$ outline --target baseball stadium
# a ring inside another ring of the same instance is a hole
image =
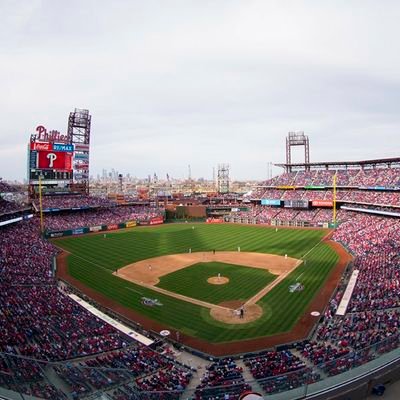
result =
[[[122,189],[114,195],[102,196],[92,193],[89,177],[90,166],[91,116],[88,110],[76,109],[69,114],[67,134],[38,126],[27,142],[28,187],[22,188],[0,181],[0,398],[7,399],[207,400],[228,399],[359,399],[378,392],[381,384],[397,380],[400,375],[400,158],[364,160],[309,162],[310,139],[304,132],[290,132],[286,139],[286,159],[279,174],[255,185],[249,193],[234,193],[226,189],[229,185],[226,167],[221,165],[219,190],[212,194],[194,192],[186,194],[139,188],[136,194],[126,194]],[[304,148],[304,162],[292,163],[292,146]],[[28,193],[29,201],[17,201],[23,191]]]

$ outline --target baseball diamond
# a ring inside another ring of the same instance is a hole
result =
[[[349,258],[340,246],[329,241],[330,230],[296,229],[275,229],[268,227],[231,224],[215,225],[197,224],[195,230],[183,223],[156,227],[138,227],[108,234],[105,240],[101,234],[55,239],[54,243],[65,251],[58,259],[60,276],[103,304],[129,317],[133,317],[149,329],[159,330],[164,328],[179,331],[182,342],[212,354],[222,354],[255,349],[305,335],[317,320],[309,315],[310,309],[322,312],[331,293]],[[143,296],[158,299],[163,307],[146,307],[140,300]],[[209,277],[218,280],[218,273],[220,278],[228,278],[226,285],[213,285],[208,282]],[[300,281],[303,287],[302,291],[290,292],[289,287]],[[244,308],[243,319],[237,312],[242,304]]]

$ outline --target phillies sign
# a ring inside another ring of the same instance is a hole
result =
[[[68,153],[64,152],[48,151],[40,151],[38,154],[38,169],[49,169],[69,171],[72,169],[72,155]]]
[[[36,130],[37,134],[32,137],[33,140],[36,140],[48,142],[64,142],[62,143],[68,142],[68,136],[60,133],[59,131],[55,130],[47,131],[47,130],[44,126],[40,125],[35,128],[37,129]]]

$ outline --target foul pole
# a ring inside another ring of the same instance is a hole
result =
[[[332,221],[334,226],[336,227],[336,189],[337,177],[337,173],[335,173],[333,177],[333,219]]]

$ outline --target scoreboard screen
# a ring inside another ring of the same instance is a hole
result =
[[[295,208],[308,209],[309,207],[309,202],[308,200],[304,200],[298,199],[300,200],[285,200],[284,203],[284,207],[287,208]]]
[[[30,169],[29,179],[34,181],[39,180],[39,176],[42,175],[42,177],[43,181],[50,180],[56,180],[60,181],[65,180],[72,180],[73,176],[73,175],[72,171],[64,171],[50,170]]]

